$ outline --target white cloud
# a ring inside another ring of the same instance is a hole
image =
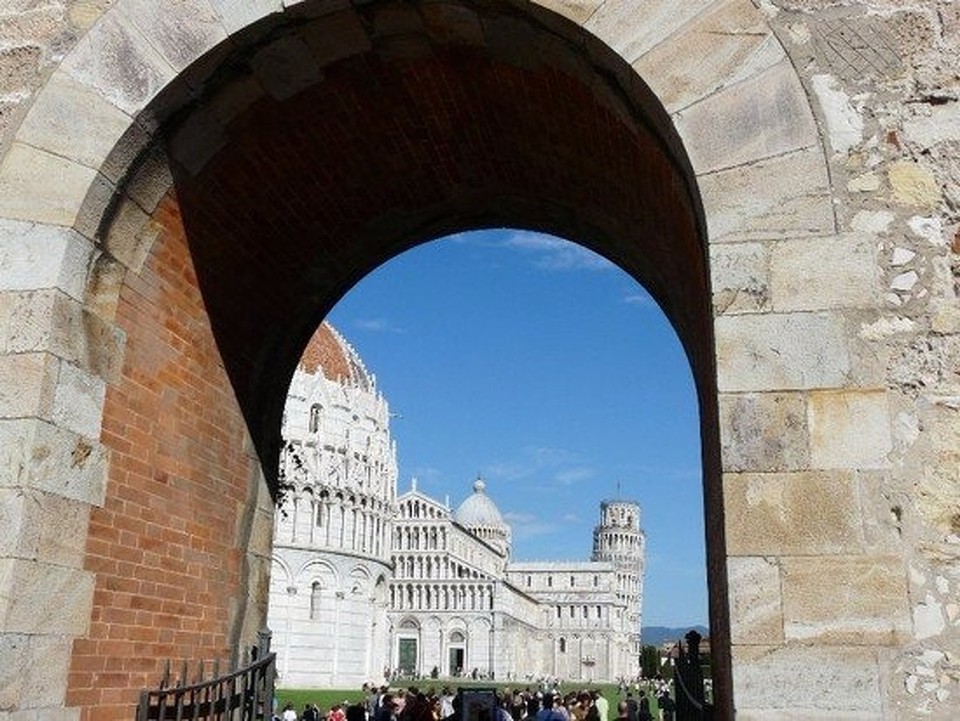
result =
[[[560,484],[566,486],[570,486],[595,477],[596,473],[595,469],[584,466],[578,466],[565,469],[555,474],[554,478]]]
[[[514,231],[505,237],[502,243],[504,247],[515,249],[532,257],[532,262],[535,267],[550,271],[591,270],[607,270],[615,267],[612,263],[593,251],[572,242],[542,233],[523,231]]]
[[[377,318],[375,319],[359,319],[354,321],[353,325],[362,330],[370,332],[385,333],[405,333],[404,329],[391,323],[388,319]]]
[[[494,248],[499,247],[515,251],[529,259],[532,266],[546,271],[608,270],[617,267],[602,256],[585,247],[573,242],[544,233],[532,231],[503,229],[502,233],[492,233],[473,231],[459,233],[448,236],[446,240],[461,244],[467,244],[479,247]]]
[[[514,480],[549,474],[556,478],[557,474],[567,471],[567,466],[582,464],[582,459],[574,452],[561,448],[547,447],[527,446],[520,449],[518,457],[493,463],[487,466],[487,472],[490,477],[506,480]],[[555,474],[555,469],[560,469]]]
[[[507,511],[503,513],[504,519],[510,523],[530,523],[536,520],[537,517],[533,514],[524,512]]]
[[[560,531],[562,526],[554,520],[543,519],[533,514],[507,511],[503,513],[503,517],[509,523],[514,541],[521,539],[554,534]]]
[[[646,309],[657,309],[659,308],[656,302],[645,289],[640,288],[635,292],[628,294],[623,297],[623,302],[635,306]]]

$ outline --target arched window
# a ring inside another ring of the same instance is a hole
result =
[[[322,410],[322,406],[319,404],[315,404],[310,407],[309,424],[309,433],[317,433],[319,429]]]
[[[559,640],[559,653],[566,653],[566,639],[561,637]]]
[[[316,620],[319,618],[321,605],[321,592],[322,588],[320,582],[314,582],[311,587],[310,606],[309,616],[311,620]]]

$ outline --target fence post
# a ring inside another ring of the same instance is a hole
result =
[[[262,658],[266,656],[270,653],[272,636],[272,631],[267,627],[265,626],[257,632],[257,658]]]

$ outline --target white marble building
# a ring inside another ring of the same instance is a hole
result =
[[[397,459],[390,435],[388,406],[355,352],[334,329],[324,323],[312,339],[291,384],[284,420],[283,472],[289,487],[275,525],[269,616],[283,687],[350,687],[382,679],[385,674],[456,676],[460,674],[519,680],[544,676],[596,681],[635,676],[639,669],[639,636],[645,542],[637,503],[620,500],[603,502],[589,562],[527,562],[511,560],[511,531],[480,479],[456,510],[415,488],[396,497]]]

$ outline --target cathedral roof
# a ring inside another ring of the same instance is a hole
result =
[[[496,505],[485,492],[485,484],[482,479],[478,478],[473,485],[474,492],[462,503],[456,511],[454,516],[457,522],[469,529],[481,527],[495,527],[510,530]]]
[[[299,364],[300,371],[314,375],[319,369],[326,378],[370,390],[374,385],[373,378],[368,372],[356,351],[333,326],[324,320],[317,329],[305,348]]]

